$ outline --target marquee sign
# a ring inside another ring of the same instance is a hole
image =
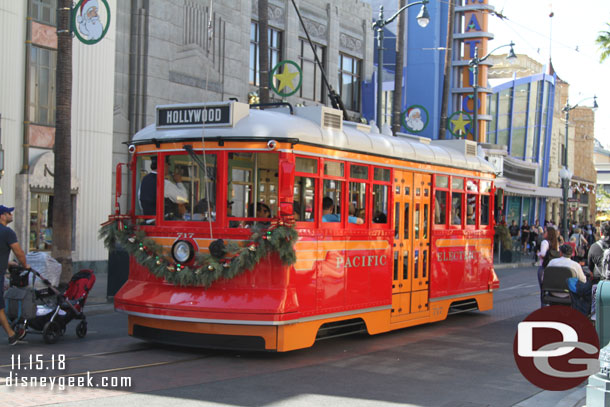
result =
[[[494,9],[488,4],[490,0],[465,0],[462,10],[465,23],[461,41],[463,50],[462,61],[470,61],[474,56],[475,47],[477,47],[479,57],[487,54],[488,50],[488,40],[493,37],[488,31],[488,21],[489,11]],[[479,84],[478,99],[480,100],[475,101],[472,89],[474,82],[474,73],[468,64],[459,67],[460,71],[462,87],[467,91],[462,91],[461,100],[457,101],[462,111],[472,115],[477,108],[478,119],[477,122],[480,141],[485,141],[486,133],[487,123],[484,117],[487,113],[487,96],[489,92],[486,88],[488,69],[488,65],[484,64],[480,64],[477,83]],[[469,124],[468,129],[468,133],[473,133],[473,126]]]
[[[200,127],[204,125],[212,125],[216,126],[221,125],[232,126],[231,105],[227,103],[214,105],[209,104],[173,106],[157,106],[156,128],[195,127]]]

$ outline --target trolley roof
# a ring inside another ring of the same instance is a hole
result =
[[[286,141],[309,144],[349,151],[368,153],[407,160],[493,173],[494,169],[491,164],[477,154],[477,143],[467,140],[432,140],[422,137],[399,133],[395,136],[379,133],[375,127],[352,122],[343,122],[341,112],[325,106],[297,107],[292,115],[287,108],[281,108],[262,110],[252,109],[246,104],[232,101],[216,103],[168,105],[157,107],[156,123],[141,130],[133,137],[132,143],[137,144],[183,141],[195,141],[203,139],[248,140],[252,139]]]

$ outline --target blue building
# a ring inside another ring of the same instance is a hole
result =
[[[487,46],[494,34],[487,32],[487,19],[493,8],[486,0],[455,0],[455,9],[450,80],[450,94],[448,98],[448,130],[443,136],[448,139],[462,137],[473,139],[471,116],[478,105],[479,140],[482,154],[496,166],[498,174],[496,198],[498,221],[504,216],[508,222],[514,220],[520,225],[525,219],[532,225],[537,219],[542,223],[548,218],[558,219],[561,191],[555,179],[557,175],[549,171],[552,163],[556,171],[559,164],[550,162],[552,156],[556,160],[560,153],[552,149],[552,145],[561,147],[557,141],[553,144],[553,115],[560,116],[555,105],[556,75],[543,73],[545,68],[539,64],[533,68],[530,58],[519,56],[520,64],[529,67],[524,77],[517,77],[515,69],[507,68],[508,74],[502,79],[488,80],[488,70],[491,77],[492,65],[501,63],[503,56],[491,57],[480,64],[478,81],[479,99],[476,104],[473,97],[473,74],[468,64],[476,49],[480,58],[501,43]],[[401,110],[407,119],[412,109],[419,109],[426,126],[421,129],[405,128],[403,123],[402,131],[434,139],[439,137],[447,32],[448,2],[429,2],[428,7],[431,19],[427,28],[420,27],[416,20],[419,5],[407,9],[404,75]],[[394,90],[394,75],[397,23],[388,24],[385,32],[383,89],[386,114],[382,123],[389,119],[391,95]],[[376,71],[372,80],[363,84],[363,116],[371,121],[376,114]],[[392,0],[371,0],[374,21],[378,18],[379,5],[384,4],[384,18],[389,18],[396,10],[397,2]],[[453,123],[463,119],[470,123],[465,126],[466,134],[461,133]],[[548,208],[549,201],[553,201],[553,211]]]
[[[489,97],[489,115],[491,119],[487,132],[488,143],[483,145],[487,156],[499,172],[495,187],[503,189],[502,206],[498,207],[509,225],[514,219],[519,225],[525,218],[531,224],[537,219],[543,224],[547,217],[547,204],[549,199],[560,200],[562,189],[549,185],[549,172],[552,142],[553,111],[555,102],[555,92],[556,76],[543,73],[538,73],[517,79],[516,74],[509,80],[492,78],[491,82],[503,82],[491,88],[493,92]],[[523,60],[527,57],[519,56]]]

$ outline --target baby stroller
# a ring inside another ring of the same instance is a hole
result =
[[[76,334],[80,339],[87,335],[87,323],[83,310],[87,297],[95,282],[96,278],[92,270],[84,269],[75,274],[70,281],[66,290],[63,294],[38,272],[32,269],[28,270],[21,267],[10,267],[10,287],[5,293],[6,309],[7,317],[13,329],[23,328],[28,332],[42,333],[45,343],[54,344],[65,332],[67,324],[74,319],[81,320],[76,327]],[[37,278],[45,285],[44,289],[35,289],[32,281]]]

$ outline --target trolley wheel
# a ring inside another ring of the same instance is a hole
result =
[[[76,327],[76,335],[80,338],[82,338],[86,336],[87,332],[87,322],[85,321],[81,321]]]
[[[44,340],[47,344],[53,344],[57,342],[61,334],[61,328],[57,322],[53,321],[48,321],[45,325],[42,332]]]

